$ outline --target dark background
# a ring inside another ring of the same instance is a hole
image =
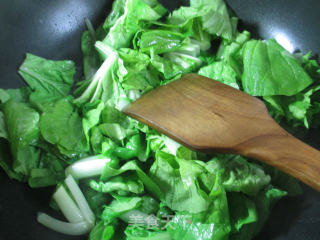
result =
[[[76,62],[78,76],[82,75],[81,63],[80,40],[81,33],[85,29],[84,18],[88,17],[96,26],[103,21],[109,10],[112,2],[111,0],[13,0],[1,0],[0,8],[0,88],[15,88],[24,84],[16,71],[23,60],[26,51],[50,59],[71,59]],[[229,4],[241,20],[240,27],[251,31],[255,37],[265,39],[274,37],[286,44],[290,50],[300,50],[304,52],[311,50],[316,54],[320,52],[320,0],[228,0]],[[36,213],[40,211],[49,212],[48,203],[53,189],[31,189],[26,185],[8,179],[0,168],[0,240],[57,240],[86,239],[86,237],[69,237],[48,230],[36,222]],[[277,204],[263,232],[257,239],[262,240],[320,240],[320,194],[305,186],[305,194],[296,198],[287,198]],[[312,131],[307,141],[315,147],[320,148],[319,131]],[[182,4],[187,1],[161,0],[167,7],[172,8]]]

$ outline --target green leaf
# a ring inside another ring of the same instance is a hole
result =
[[[147,133],[147,137],[146,138],[148,142],[147,144],[149,145],[151,150],[154,152],[160,151],[176,155],[178,151],[181,146],[182,145],[178,143],[166,136],[162,134],[160,134],[154,130],[152,130]]]
[[[288,97],[286,96],[272,96],[264,97],[264,99],[268,104],[270,110],[273,117],[280,120],[284,117],[289,124],[294,127],[303,126],[307,129],[311,125],[314,119],[314,115],[318,112],[316,109],[316,102],[313,101],[313,99],[316,94],[320,89],[320,85],[311,86],[304,90],[305,91],[300,92],[293,96]]]
[[[0,89],[0,99],[2,103],[4,103],[11,99],[17,102],[26,102],[30,99],[29,98],[31,91],[30,87],[20,87],[22,88],[14,89],[5,89],[7,90]]]
[[[7,127],[5,122],[5,118],[3,113],[4,112],[0,111],[0,138],[8,139],[8,134]]]
[[[170,53],[164,54],[164,58],[168,60],[172,63],[177,65],[182,71],[184,73],[192,72],[196,70],[200,67],[202,63],[200,59],[196,57],[191,56],[183,53],[176,52],[172,52]]]
[[[101,216],[101,218],[104,222],[106,225],[110,224],[113,220],[122,215],[125,213],[137,208],[141,205],[142,201],[143,200],[139,197],[131,197],[113,196],[116,198],[107,206],[105,206],[104,210]]]
[[[265,96],[280,95],[291,96],[296,94],[310,85],[313,81],[305,71],[298,60],[277,43],[273,38],[265,42],[258,40],[251,40],[244,44],[242,51],[243,57],[243,65],[244,69],[242,77],[242,84],[245,92],[255,96]]]
[[[150,57],[147,55],[139,51],[126,48],[123,48],[118,51],[121,61],[119,61],[119,68],[117,72],[117,75],[122,86],[124,90],[128,91],[132,90],[145,92],[157,86],[159,86],[160,82],[158,75],[155,70],[151,68],[150,63]],[[131,98],[129,93],[128,96],[130,99],[135,100],[135,98]],[[138,91],[138,97],[142,94]]]
[[[75,64],[71,61],[67,60],[63,61],[58,61],[48,60],[31,54],[27,54],[25,60],[18,70],[20,74],[28,84],[34,92],[32,94],[34,98],[38,98],[43,99],[50,97],[51,98],[59,98],[67,96],[70,91],[73,84],[73,79],[75,72]]]
[[[155,197],[156,197],[161,200],[163,199],[163,194],[160,189],[158,185],[145,173],[141,169],[138,165],[136,161],[130,161],[125,164],[120,168],[116,168],[108,164],[105,167],[101,176],[101,181],[106,181],[112,177],[125,173],[128,171],[135,171],[138,177],[143,183],[146,189]]]
[[[205,211],[200,213],[194,214],[187,212],[178,212],[170,222],[167,229],[170,234],[174,240],[209,240],[213,239],[222,240],[228,240],[229,233],[231,229],[229,219],[229,215],[228,204],[227,200],[226,193],[221,184],[221,179],[218,173],[215,178],[215,182],[210,193],[209,208]]]
[[[152,66],[162,74],[165,80],[173,80],[177,79],[183,74],[189,73],[199,68],[201,64],[201,60],[199,58],[193,57],[192,56],[176,52],[172,53],[165,54],[164,57],[160,57],[159,55],[155,55],[152,50],[151,55],[151,62]]]
[[[109,32],[103,41],[106,44],[115,49],[117,49],[125,47],[129,47],[131,41],[134,35],[137,31],[141,29],[140,22],[143,21],[150,21],[159,19],[166,13],[166,9],[160,4],[156,1],[132,0],[126,0],[125,3],[123,15],[122,15],[115,21],[114,25],[110,28]]]
[[[191,160],[176,159],[173,155],[160,151],[156,153],[156,160],[150,169],[150,175],[152,179],[160,188],[163,193],[165,193],[165,202],[167,206],[176,211],[187,211],[191,213],[198,213],[207,210],[209,205],[208,196],[199,186],[197,178],[203,170],[203,167]]]
[[[10,99],[10,96],[8,92],[7,91],[9,90],[5,90],[0,88],[0,102],[3,103],[4,103]]]
[[[98,182],[94,180],[90,180],[90,187],[96,191],[106,193],[114,192],[115,191],[119,191],[131,193],[138,194],[142,193],[144,191],[144,187],[143,184],[136,176],[132,175],[128,175],[126,176],[117,176],[111,179],[106,182],[102,182],[102,181]]]
[[[82,119],[82,123],[83,129],[87,142],[87,143],[89,147],[90,141],[90,130],[97,125],[100,121],[101,115],[103,110],[105,106],[104,103],[98,100],[99,101],[97,101],[93,103],[88,103],[83,106],[82,111],[83,118]]]
[[[93,190],[90,186],[90,181],[93,179],[85,179],[80,182],[81,184],[81,189],[90,207],[94,213],[97,218],[101,218],[100,217],[104,209],[104,206],[105,204],[110,202],[112,197],[109,195]]]
[[[125,128],[129,128],[131,124],[131,122],[129,118],[123,113],[114,107],[106,105],[103,111],[102,112],[102,122],[105,123],[117,123],[124,127]]]
[[[180,146],[177,150],[176,155],[179,159],[192,160],[196,160],[197,158],[197,153],[194,151],[193,151],[186,147],[182,146]]]
[[[175,51],[181,48],[185,43],[184,43],[186,39],[185,35],[174,31],[160,30],[148,30],[150,31],[145,31],[141,32],[137,42],[137,47],[141,50],[139,51],[145,52],[150,54],[151,48],[153,52],[155,54],[161,54]]]
[[[102,221],[99,221],[91,231],[89,236],[89,240],[112,240],[115,234],[116,228],[116,222],[114,222],[108,225],[106,224]]]
[[[299,195],[303,193],[303,190],[299,180],[275,168],[265,164],[264,168],[267,173],[271,176],[271,183],[274,187],[286,192],[288,196],[295,196]]]
[[[116,123],[106,123],[99,125],[99,128],[102,133],[103,134],[111,138],[111,139],[120,141],[127,137],[127,133],[126,129],[121,126],[120,124]]]
[[[202,9],[208,11],[202,17],[203,28],[209,33],[219,36],[227,40],[232,40],[234,36],[234,19],[230,18],[228,10],[226,5],[223,0],[215,0],[211,1],[203,0],[198,1],[192,1],[191,4],[192,7],[197,7],[197,9],[202,10]]]
[[[276,202],[287,194],[286,192],[280,190],[269,185],[255,197],[253,199],[256,208],[257,214],[259,221],[258,221],[243,225],[238,232],[233,232],[229,239],[233,240],[242,240],[253,239],[261,230],[268,218],[271,210]],[[230,205],[230,212],[236,212],[235,208],[239,208],[239,203],[235,203],[235,205]],[[235,219],[236,223],[238,221]]]
[[[93,127],[91,131],[91,136],[90,141],[93,151],[97,154],[113,151],[114,148],[118,146],[116,143],[109,138],[104,136],[100,130],[99,127]]]
[[[233,68],[229,65],[223,62],[215,62],[207,66],[203,67],[199,70],[198,74],[218,81],[237,89],[239,89],[239,86],[237,82],[237,75]]]
[[[114,25],[118,19],[120,17],[124,14],[125,8],[126,0],[115,0],[114,2],[113,0],[112,8],[104,23],[103,24],[103,28],[108,31]]]
[[[138,132],[133,123],[133,120],[114,107],[110,106],[107,105],[104,109],[101,114],[102,120],[103,123],[98,126],[101,133],[115,141],[119,142],[138,133]]]
[[[172,239],[168,232],[164,231],[151,231],[146,229],[136,228],[130,226],[126,228],[125,233],[127,237],[128,240],[172,240]]]
[[[12,156],[8,150],[10,147],[9,142],[2,138],[0,138],[0,167],[3,169],[10,179],[15,179],[21,182],[24,177],[23,174],[20,174],[16,172],[12,169]]]
[[[240,79],[242,75],[243,69],[243,64],[241,50],[243,46],[246,42],[250,40],[250,34],[247,30],[242,32],[238,32],[235,37],[234,41],[229,43],[229,42],[224,41],[221,43],[217,52],[217,59],[224,62],[227,65],[233,68],[233,69],[236,73],[238,78]]]
[[[44,153],[46,154],[42,154],[39,162],[39,166],[38,167],[31,170],[30,175],[28,181],[30,187],[34,188],[52,186],[58,184],[59,182],[64,180],[65,176],[64,170],[65,166],[60,159],[59,159],[55,156],[49,153]]]
[[[232,192],[227,194],[230,213],[230,218],[232,227],[234,232],[238,232],[244,225],[256,222],[259,220],[255,202],[245,195],[240,193],[239,193]]]
[[[173,14],[169,15],[167,19],[167,23],[159,22],[152,22],[153,25],[158,27],[163,30],[168,30],[172,32],[177,32],[183,34],[186,38],[189,37],[191,42],[187,41],[182,45],[182,49],[178,50],[181,52],[188,53],[194,52],[192,53],[198,52],[199,56],[199,50],[203,51],[207,51],[211,46],[211,40],[212,36],[203,29],[201,19],[197,18],[193,8],[189,8],[181,7],[183,9],[187,9],[186,16],[183,10],[180,13],[184,16],[179,16],[178,10],[174,11]],[[135,38],[141,34],[138,32],[135,37]],[[138,45],[134,40],[134,46]],[[190,14],[188,14],[188,9],[189,11]],[[176,14],[176,16],[173,15]]]
[[[220,154],[220,156],[213,158],[208,164],[207,169],[213,173],[219,170],[224,170],[222,177],[222,183],[224,188],[228,191],[237,192],[241,192],[250,195],[255,195],[265,186],[269,184],[271,179],[270,176],[265,173],[261,166],[254,163],[249,162],[241,156],[227,156],[223,158]]]
[[[13,162],[12,167],[13,171],[19,174],[27,176],[30,174],[31,169],[36,168],[38,164],[39,158],[39,150],[33,146],[37,143],[39,136],[39,121],[40,117],[38,112],[37,112],[26,103],[21,103],[10,100],[3,105],[3,111],[8,132],[9,139],[11,152],[13,157]]]
[[[75,106],[71,103],[69,98],[65,98],[53,103],[49,104],[44,111],[41,116],[40,123],[40,130],[43,137],[46,141],[57,146],[61,153],[66,155],[77,154],[83,153],[88,151],[85,135],[82,129],[82,122],[80,117]]]
[[[194,40],[191,40],[183,34],[175,31],[163,30],[150,30],[148,31],[143,31],[136,35],[135,41],[136,41],[135,45],[141,51],[147,53],[151,55],[151,62],[152,66],[164,75],[165,79],[169,79],[174,77],[178,74],[185,73],[193,71],[198,68],[202,64],[201,60],[197,58],[200,52],[200,43]],[[163,58],[158,54],[164,54],[164,58]]]
[[[174,78],[177,78],[182,75],[182,74],[188,72],[186,71],[178,65],[165,58],[161,57],[158,55],[151,53],[151,63],[153,67],[161,73],[163,74],[163,76],[166,80]]]
[[[312,109],[311,106],[312,108],[311,98],[314,93],[320,90],[320,86],[311,89],[303,93],[300,93],[296,95],[290,99],[292,101],[288,106],[289,114],[287,114],[287,118],[290,122],[291,119],[301,121],[301,125],[303,123],[307,129],[309,126],[309,121],[312,121],[313,114],[311,113]]]
[[[226,4],[223,0],[214,0],[210,1],[202,0],[196,1],[190,1],[190,7],[181,7],[177,10],[172,13],[168,19],[169,23],[181,24],[191,19],[196,18],[200,18],[201,20],[203,29],[209,33],[216,36],[221,37],[230,41],[233,39],[234,31],[233,21],[230,17]]]
[[[89,79],[93,76],[100,66],[101,65],[101,61],[99,58],[98,52],[96,51],[95,46],[94,47],[95,41],[94,36],[88,31],[84,31],[81,38],[81,48],[83,55],[83,64],[84,78],[88,80]]]
[[[320,66],[317,61],[313,58],[312,57],[312,53],[311,51],[306,54],[300,57],[300,59],[298,56],[298,58],[302,64],[303,67],[312,79],[318,82],[320,81]],[[297,57],[297,54],[294,55]]]
[[[147,147],[140,134],[136,134],[138,135],[134,135],[128,139],[128,141],[125,146],[126,147],[118,147],[114,149],[113,153],[118,157],[125,160],[128,160],[136,157],[137,158],[141,161],[146,161],[148,157],[149,153],[149,151]]]
[[[147,195],[145,195],[142,197],[143,201],[142,204],[139,209],[143,213],[151,215],[152,214],[156,214],[158,212],[159,208],[159,202],[154,198]]]
[[[113,106],[120,110],[130,102],[130,100],[127,96],[118,79],[116,74],[118,70],[120,61],[118,53],[113,49],[106,45],[101,42],[96,42],[96,46],[105,56],[105,60],[87,85],[85,85],[85,89],[83,90],[83,86],[80,86],[81,90],[81,94],[74,102],[78,105],[82,105],[88,102],[94,102],[100,100],[107,105]]]

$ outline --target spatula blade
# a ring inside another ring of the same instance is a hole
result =
[[[146,94],[123,110],[124,113],[146,124],[185,145],[196,150],[212,150],[222,152],[230,152],[230,149],[244,140],[258,134],[263,134],[270,130],[274,130],[275,125],[266,123],[273,120],[269,117],[266,107],[262,101],[245,93],[214,80],[194,74],[189,74],[167,85],[158,88]]]

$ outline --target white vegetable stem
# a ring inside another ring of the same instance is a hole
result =
[[[77,235],[82,235],[88,233],[91,229],[92,228],[88,222],[87,221],[83,221],[76,223],[71,223],[58,220],[44,213],[38,213],[37,220],[38,222],[51,229],[58,232],[65,234],[79,236]]]
[[[53,195],[54,200],[56,201],[60,209],[69,222],[74,223],[78,223],[84,221],[84,219],[82,215],[82,213],[79,208],[73,200],[66,191],[64,187],[62,186],[61,185]]]
[[[80,210],[84,217],[87,222],[93,227],[95,223],[95,218],[94,214],[90,208],[87,201],[84,196],[78,185],[75,181],[73,177],[70,175],[66,178],[65,182],[74,198],[76,202],[80,209]]]
[[[48,215],[43,213],[39,213],[37,218],[38,222],[49,228],[58,232],[70,235],[81,235],[89,232],[94,226],[95,222],[95,218],[94,214],[91,209],[82,192],[72,175],[70,175],[65,179],[65,183],[69,190],[72,196],[76,200],[73,200],[66,190],[63,185],[59,187],[53,195],[54,200],[56,201],[60,209],[66,218],[70,222],[65,222],[55,219]]]
[[[103,170],[106,163],[110,162],[110,158],[99,158],[99,156],[93,156],[78,161],[66,168],[65,172],[66,176],[71,175],[76,179],[80,179],[85,178],[97,176],[101,174]]]
[[[95,42],[95,46],[96,48],[99,52],[99,53],[103,54],[105,58],[107,58],[111,56],[113,56],[112,60],[113,58],[114,60],[117,56],[117,52],[112,48],[100,41],[96,41],[98,42]]]

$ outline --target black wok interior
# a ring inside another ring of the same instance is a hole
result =
[[[23,60],[26,52],[32,53],[50,59],[73,59],[76,63],[78,76],[81,76],[81,67],[80,36],[85,27],[83,18],[88,17],[96,26],[103,21],[111,6],[112,0],[12,0],[8,1],[2,0],[0,6],[0,88],[12,88],[19,87],[24,84],[16,71]],[[278,37],[288,45],[291,50],[300,50],[304,53],[311,49],[314,54],[320,54],[320,0],[229,0],[228,3],[241,20],[240,28],[250,30],[255,37],[265,38]],[[0,168],[0,240],[57,240],[86,239],[86,237],[69,237],[50,231],[36,222],[36,215],[38,211],[50,212],[48,204],[53,189],[31,189],[25,184],[10,180]],[[276,205],[264,230],[257,240],[320,240],[320,194],[305,186],[305,193],[301,196],[294,198],[287,198]],[[311,145],[320,149],[319,131],[313,129],[306,139]],[[187,2],[186,1],[162,0],[161,2],[171,9]]]

